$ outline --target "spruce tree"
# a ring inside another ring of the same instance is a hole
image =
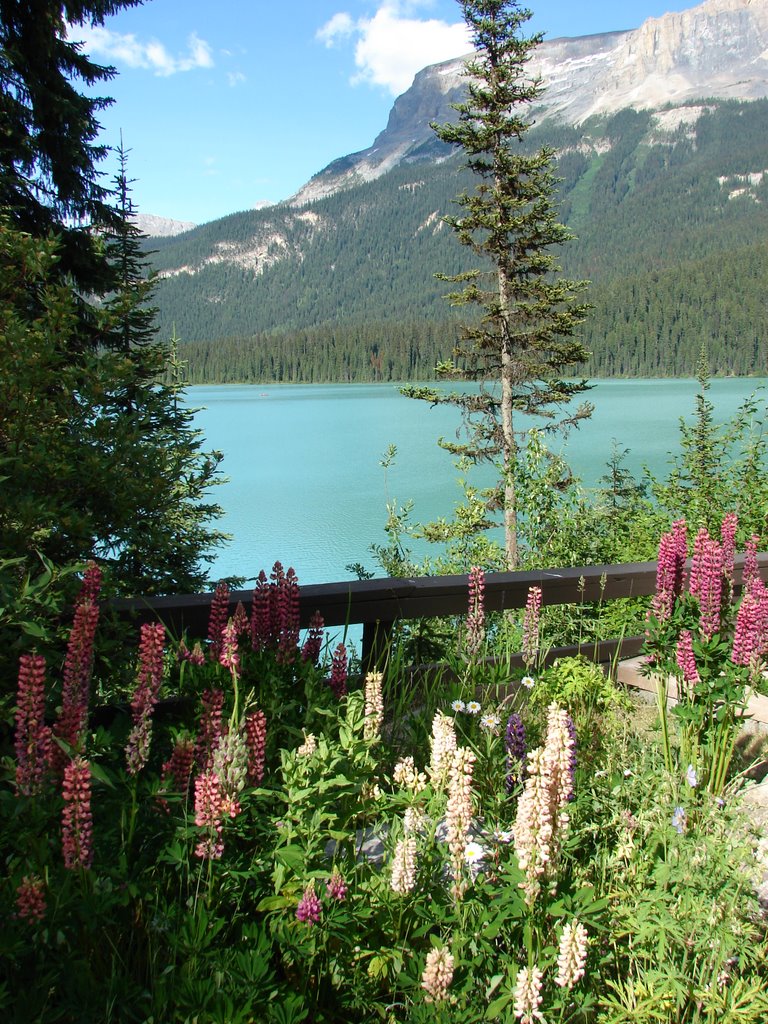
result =
[[[532,14],[513,0],[458,0],[477,52],[466,64],[467,99],[456,105],[458,121],[433,127],[439,139],[462,149],[478,181],[473,192],[459,195],[460,216],[446,218],[461,242],[483,260],[480,269],[443,279],[463,285],[449,297],[453,304],[479,306],[480,316],[466,325],[452,359],[436,367],[439,378],[480,382],[480,388],[447,393],[433,387],[408,387],[403,393],[438,404],[449,403],[461,409],[468,437],[463,443],[440,440],[445,449],[475,462],[490,461],[499,467],[499,485],[485,496],[489,510],[503,511],[506,559],[511,570],[520,564],[515,481],[528,414],[546,417],[548,429],[568,427],[592,412],[586,402],[570,413],[558,411],[589,386],[583,381],[562,379],[565,371],[583,362],[589,354],[574,334],[589,308],[578,300],[584,284],[560,278],[554,249],[573,237],[557,219],[552,148],[527,153],[522,145],[532,124],[529,107],[542,94],[541,82],[529,78],[527,64],[542,39],[540,34],[525,36],[521,29]]]
[[[167,345],[158,344],[141,236],[132,222],[133,210],[123,148],[114,189],[102,184],[97,164],[106,151],[98,141],[98,111],[111,101],[79,92],[111,78],[115,70],[93,64],[76,41],[79,24],[101,25],[108,15],[139,0],[0,0],[0,341],[0,559],[15,559],[20,574],[41,555],[62,567],[94,558],[101,562],[114,589],[126,593],[189,591],[206,583],[205,563],[223,537],[211,524],[222,511],[206,500],[207,489],[218,481],[219,453],[205,453],[178,379],[162,384],[170,356]]]

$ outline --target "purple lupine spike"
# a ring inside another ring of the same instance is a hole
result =
[[[720,543],[710,537],[706,529],[702,528],[698,532],[695,542],[691,568],[690,593],[698,599],[700,612],[699,626],[702,637],[709,639],[720,630],[720,622],[723,580],[723,557]]]
[[[524,725],[519,714],[513,712],[508,719],[505,734],[505,746],[507,753],[507,769],[506,786],[507,792],[512,792],[520,778],[521,768],[527,753],[526,737]]]
[[[329,684],[335,696],[339,698],[347,693],[347,652],[344,643],[339,643],[332,656],[331,671],[329,680]]]
[[[222,580],[217,585],[214,591],[211,603],[208,631],[208,638],[210,642],[209,653],[212,661],[218,661],[221,651],[222,634],[229,618],[229,599],[230,595],[229,588],[226,582]]]
[[[323,638],[324,622],[323,617],[317,609],[311,617],[310,621],[308,634],[302,649],[302,660],[317,664],[319,660],[322,648]]]
[[[268,646],[270,633],[270,588],[265,572],[261,570],[257,579],[253,594],[250,625],[251,633],[251,644],[254,651],[263,651]]]
[[[657,568],[656,589],[652,604],[652,612],[659,621],[663,622],[671,616],[674,606],[675,599],[681,595],[683,589],[685,560],[687,556],[686,524],[684,519],[673,522],[671,531],[661,536],[659,547]]]

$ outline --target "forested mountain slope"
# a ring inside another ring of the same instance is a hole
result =
[[[435,360],[449,356],[457,318],[443,297],[449,287],[434,274],[452,274],[470,266],[469,256],[442,221],[458,191],[473,184],[458,157],[447,153],[445,159],[409,163],[371,181],[300,207],[282,206],[236,214],[172,239],[153,239],[162,332],[176,330],[184,341],[192,379],[281,380],[402,379],[429,375]],[[593,312],[583,331],[594,358],[584,371],[592,375],[692,373],[702,339],[708,343],[713,372],[764,372],[767,314],[765,308],[768,201],[768,99],[745,102],[711,100],[656,112],[627,109],[574,127],[547,123],[529,133],[530,146],[550,145],[557,151],[563,219],[578,236],[561,251],[563,269],[571,277],[590,279]]]

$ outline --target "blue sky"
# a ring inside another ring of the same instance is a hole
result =
[[[429,64],[463,54],[467,49],[459,5],[451,0],[150,0],[143,6],[123,11],[99,28],[74,26],[70,33],[98,63],[114,65],[119,75],[100,92],[115,99],[114,105],[101,113],[102,142],[116,146],[122,132],[139,212],[201,223],[267,201],[284,200],[333,159],[367,147],[386,123],[394,98],[409,87],[416,71]],[[690,0],[597,0],[581,5],[569,0],[539,0],[529,27],[552,38],[638,27],[645,19],[696,5]]]

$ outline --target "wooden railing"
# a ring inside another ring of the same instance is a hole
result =
[[[469,578],[464,574],[436,577],[392,578],[305,585],[300,587],[300,625],[306,628],[313,613],[319,610],[326,626],[363,625],[362,659],[364,667],[373,665],[385,647],[394,625],[398,621],[466,614]],[[485,606],[488,611],[519,609],[525,606],[530,586],[540,586],[544,605],[580,604],[652,595],[655,590],[657,562],[635,563],[487,574],[485,578]],[[204,637],[207,632],[212,595],[207,593],[114,600],[110,605],[120,617],[129,617],[138,622],[162,621],[174,635],[181,636],[185,631],[191,636]],[[639,653],[643,637],[622,637],[584,646],[601,661],[617,656],[630,657]],[[249,609],[253,591],[237,591],[230,594],[230,615],[240,601]],[[762,578],[768,578],[768,553],[757,556]],[[735,563],[735,583],[740,586],[743,556],[737,556]]]

